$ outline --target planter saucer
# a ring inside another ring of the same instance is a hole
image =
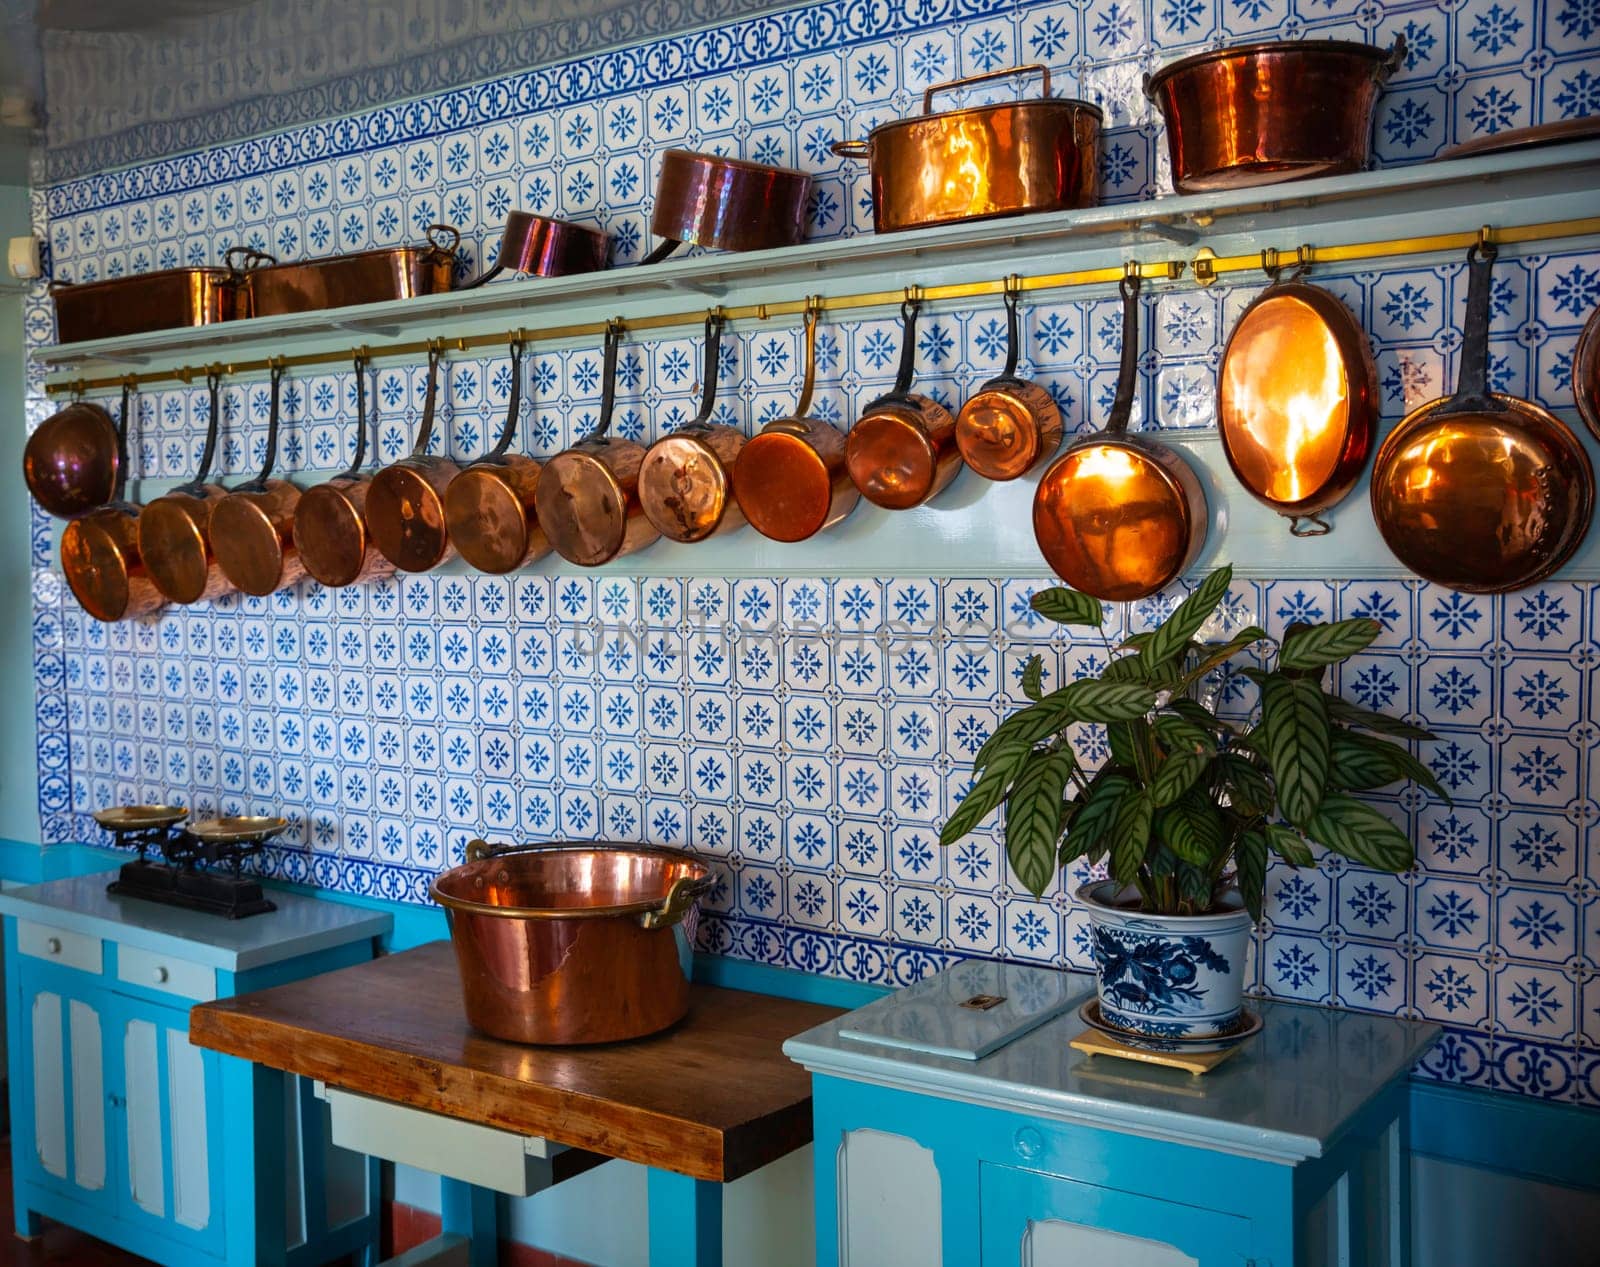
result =
[[[1077,1014],[1086,1025],[1128,1046],[1152,1052],[1201,1054],[1228,1050],[1258,1033],[1263,1028],[1263,1020],[1259,1013],[1243,1008],[1234,1029],[1227,1033],[1199,1038],[1158,1038],[1136,1033],[1111,1024],[1101,1016],[1099,997],[1091,997],[1078,1008]]]

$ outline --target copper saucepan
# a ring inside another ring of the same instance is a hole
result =
[[[505,574],[549,553],[552,546],[536,514],[535,495],[541,474],[541,464],[529,456],[507,453],[520,423],[521,385],[526,342],[520,337],[510,343],[511,380],[506,417],[498,443],[485,457],[463,468],[446,489],[444,503],[448,535],[464,559],[476,569],[493,574]]]
[[[203,451],[194,478],[147,504],[140,513],[138,529],[140,551],[153,582],[169,600],[183,604],[212,600],[234,589],[217,561],[212,545],[211,522],[214,509],[228,492],[209,478],[216,450],[221,415],[220,372],[214,369],[207,373],[209,412]]]
[[[455,289],[468,290],[480,287],[507,270],[540,277],[563,276],[604,269],[609,240],[603,231],[573,222],[512,209],[508,214],[495,264]]]
[[[733,470],[734,493],[747,520],[764,536],[789,543],[803,540],[847,517],[858,503],[861,493],[850,478],[845,459],[846,436],[830,422],[810,416],[816,369],[816,330],[821,303],[813,298],[807,304],[804,329],[805,375],[794,415],[770,422],[744,447]]]
[[[381,554],[400,571],[426,572],[453,555],[446,525],[443,498],[446,489],[461,468],[450,458],[427,453],[434,429],[442,344],[436,340],[430,342],[424,408],[411,454],[376,473],[368,490],[365,511],[368,530]]]
[[[557,552],[571,563],[592,567],[641,549],[659,540],[660,532],[641,511],[637,483],[645,449],[635,441],[609,434],[614,411],[616,362],[624,327],[619,320],[607,325],[603,361],[603,385],[599,420],[594,431],[550,460],[543,468],[534,494],[537,517]]]
[[[1572,362],[1571,379],[1575,403],[1583,420],[1596,440],[1600,440],[1600,306],[1597,306],[1588,319],[1575,348]]]
[[[1170,447],[1126,432],[1138,373],[1140,279],[1132,268],[1119,287],[1123,302],[1123,337],[1119,381],[1105,431],[1075,441],[1045,472],[1034,498],[1033,525],[1041,550],[1050,567],[1074,588],[1106,601],[1131,601],[1157,592],[1177,578],[1197,557],[1206,536],[1207,510],[1202,487],[1188,463]]]
[[[26,441],[23,462],[24,478],[32,496],[47,513],[60,518],[72,519],[94,511],[110,501],[119,483],[122,454],[117,424],[102,406],[82,400],[76,400],[43,420]]]
[[[368,427],[366,396],[367,357],[364,351],[353,358],[356,393],[356,448],[349,468],[325,482],[307,489],[300,498],[294,521],[294,541],[307,574],[326,587],[335,588],[374,581],[392,575],[395,566],[379,552],[368,529],[365,510],[374,472],[365,470]],[[372,420],[374,458],[377,454],[377,416]]]
[[[293,525],[302,490],[289,481],[273,477],[276,461],[280,423],[281,383],[287,368],[281,357],[272,364],[270,372],[270,410],[264,462],[260,475],[223,496],[212,511],[211,526],[212,548],[223,573],[237,589],[254,596],[266,596],[299,582],[306,573],[293,539]]]
[[[1007,359],[1000,374],[983,384],[962,408],[956,419],[955,440],[965,464],[984,477],[999,482],[1014,480],[1048,458],[1059,446],[1064,430],[1061,409],[1047,388],[1017,376],[1021,345],[1018,289],[1014,278],[1008,280],[1004,299],[1007,316]]]
[[[748,439],[739,427],[711,422],[718,383],[721,335],[726,321],[719,309],[706,317],[701,405],[696,416],[672,433],[656,441],[645,454],[639,478],[639,495],[643,512],[666,538],[680,542],[696,542],[743,526],[746,521],[733,496],[730,473]]]
[[[62,567],[69,585],[84,610],[102,622],[142,618],[159,609],[166,601],[148,573],[138,546],[138,507],[125,499],[123,494],[128,467],[128,435],[132,403],[132,382],[123,385],[121,412],[116,434],[119,453],[118,474],[109,503],[96,511],[67,523],[61,542]]]
[[[1590,458],[1574,434],[1557,418],[1533,402],[1488,391],[1491,272],[1497,249],[1485,239],[1468,250],[1468,295],[1456,393],[1447,400],[1430,402],[1409,413],[1384,441],[1375,460],[1370,501],[1382,537],[1399,560],[1423,578],[1462,592],[1495,593],[1515,590],[1543,580],[1566,562],[1585,538],[1593,511],[1595,484]]]
[[[911,392],[916,348],[916,323],[921,304],[920,298],[908,297],[902,304],[902,350],[893,389],[869,403],[846,439],[846,465],[852,482],[869,501],[885,509],[900,510],[922,505],[949,484],[961,467],[961,458],[955,442],[956,419],[945,406],[925,395]]]
[[[803,240],[812,179],[806,172],[717,155],[672,149],[664,151],[651,222],[652,233],[663,240],[640,263],[648,265],[666,258],[685,242],[731,251],[760,250],[797,244]]]

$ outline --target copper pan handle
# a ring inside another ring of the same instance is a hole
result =
[[[820,297],[813,296],[807,298],[804,321],[804,341],[805,373],[795,412],[796,418],[805,418],[810,414],[815,384],[816,358],[816,331],[821,309]]]
[[[1039,62],[994,70],[929,86],[925,91],[923,102],[923,114],[933,113],[933,99],[936,94],[944,91],[1031,73],[1038,73],[1042,78],[1042,95],[1047,98],[1051,96],[1051,80],[1048,68]]]
[[[437,340],[430,340],[428,352],[428,374],[423,413],[412,451],[413,458],[425,455],[432,436],[436,410],[438,389],[438,370],[442,354],[442,343]]]
[[[705,324],[704,355],[702,377],[702,401],[696,416],[682,427],[679,431],[697,431],[709,429],[715,403],[719,375],[721,335],[727,319],[720,307],[708,314]]]
[[[1397,33],[1393,44],[1384,60],[1380,63],[1375,75],[1375,81],[1380,85],[1384,84],[1405,62],[1408,52],[1408,47],[1404,34]]]
[[[865,140],[841,140],[830,145],[830,152],[837,157],[864,160],[870,158],[870,143]]]
[[[195,476],[188,482],[173,489],[174,493],[187,494],[201,498],[212,467],[218,437],[221,409],[220,389],[221,381],[220,367],[211,367],[206,374],[209,399],[208,424],[202,453]]]
[[[603,352],[602,389],[599,418],[594,430],[580,440],[579,445],[605,441],[609,433],[615,409],[615,381],[619,348],[625,328],[624,323],[617,317],[607,322]]]
[[[1120,435],[1126,432],[1130,420],[1132,401],[1137,380],[1137,364],[1139,356],[1139,296],[1142,279],[1136,270],[1131,269],[1118,285],[1123,302],[1122,323],[1122,342],[1117,387],[1105,430],[1108,435]]]
[[[673,883],[666,897],[660,906],[639,914],[637,918],[641,927],[647,930],[668,928],[681,922],[696,902],[716,885],[714,876],[708,874],[700,877],[681,876]]]
[[[521,388],[526,341],[519,332],[509,345],[511,380],[506,417],[499,440],[486,456],[484,461],[497,462],[502,460],[517,430],[520,420]]]
[[[270,402],[268,428],[263,466],[259,475],[253,480],[238,487],[237,492],[264,492],[275,468],[280,421],[281,383],[287,367],[283,358],[277,358],[272,362],[270,370]]]

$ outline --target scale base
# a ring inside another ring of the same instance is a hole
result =
[[[107,885],[107,892],[119,896],[132,897],[234,918],[241,918],[277,910],[275,903],[266,898],[260,884],[255,880],[200,870],[177,868],[165,863],[138,860],[123,864],[118,879]]]

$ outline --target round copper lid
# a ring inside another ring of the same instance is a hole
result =
[[[1047,443],[1054,448],[1060,437],[1062,426],[1059,408],[1046,390],[1020,381],[1014,384],[987,386],[965,403],[957,419],[956,444],[968,466],[990,480],[1003,482],[1019,478],[1038,461]]]
[[[894,510],[909,509],[924,502],[937,481],[939,456],[919,410],[910,402],[880,401],[850,429],[846,446],[846,462],[852,481],[867,499],[882,508]],[[929,399],[928,403],[949,421],[948,412]]]
[[[789,543],[806,539],[826,526],[833,506],[834,487],[828,466],[803,434],[784,430],[766,430],[752,438],[744,447],[732,473],[736,499],[750,524],[768,538]]]
[[[69,585],[82,607],[94,618],[104,622],[120,620],[127,611],[129,603],[129,570],[137,550],[136,509],[125,504],[115,504],[85,518],[68,522],[61,540],[62,565]]]
[[[212,513],[211,526],[213,549],[220,567],[229,580],[243,592],[257,596],[270,595],[278,588],[284,572],[285,550],[278,528],[262,502],[270,493],[247,494],[235,492],[218,503]]]
[[[449,545],[442,499],[416,459],[403,459],[379,472],[373,478],[366,501],[367,522],[374,542],[380,552],[399,569],[410,572],[425,572],[443,561]]]
[[[508,479],[505,467],[487,464],[467,467],[451,481],[444,496],[444,508],[458,552],[473,568],[493,574],[502,574],[520,567],[529,557],[530,534],[539,530],[529,523],[529,512]],[[543,479],[543,471],[534,478]]]
[[[701,433],[686,432],[667,436],[653,445],[647,453],[639,475],[639,497],[647,518],[669,539],[686,543],[699,541],[713,534],[723,521],[732,492],[728,471],[720,457]]]
[[[324,586],[339,588],[355,583],[364,565],[368,541],[364,516],[345,490],[351,481],[336,479],[305,490],[296,508],[294,539],[307,573]]]
[[[569,561],[582,566],[598,566],[615,557],[623,546],[627,527],[627,497],[610,468],[593,453],[575,449],[555,455],[543,468],[534,499],[539,521],[557,552]]]
[[[216,497],[208,498],[175,492],[152,501],[141,510],[138,526],[140,551],[153,582],[164,595],[173,601],[186,604],[198,601],[203,595],[209,578],[210,556],[207,541],[207,527],[222,490],[216,488]]]

